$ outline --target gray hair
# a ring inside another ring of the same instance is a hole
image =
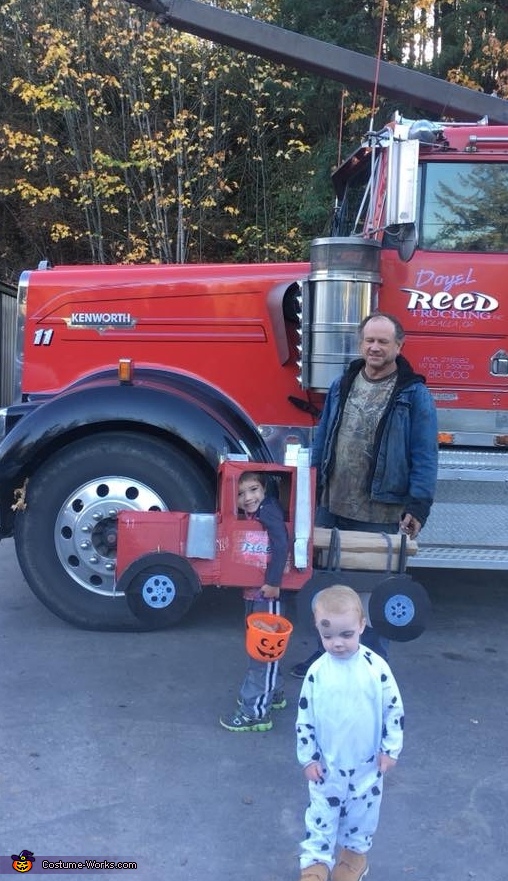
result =
[[[394,316],[392,314],[380,312],[373,312],[363,319],[358,328],[359,337],[362,338],[365,325],[372,319],[383,318],[389,320],[394,326],[396,342],[400,344],[404,341],[405,336],[405,332],[399,320]]]

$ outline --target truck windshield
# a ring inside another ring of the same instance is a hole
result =
[[[432,161],[420,163],[418,179],[417,221],[418,225],[418,248],[429,251],[485,252],[508,252],[508,162],[477,161]],[[342,185],[332,224],[331,235],[346,236],[361,232],[367,223],[368,201],[365,197],[371,170],[369,158],[365,155]],[[397,236],[389,229],[383,238],[383,248],[396,248]]]
[[[508,164],[495,162],[449,162],[428,162],[420,166],[419,185],[419,248],[432,251],[490,252],[508,252]]]

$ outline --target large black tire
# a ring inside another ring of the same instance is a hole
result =
[[[83,629],[119,631],[141,631],[165,625],[142,622],[131,613],[124,595],[115,591],[116,531],[116,514],[120,509],[147,510],[214,511],[215,489],[212,481],[190,458],[174,447],[159,440],[132,433],[121,434],[116,432],[92,436],[72,443],[43,464],[28,482],[25,511],[17,513],[14,532],[17,555],[23,573],[32,591],[51,611],[64,620]]]

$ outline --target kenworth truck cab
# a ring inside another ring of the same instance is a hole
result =
[[[23,272],[19,281],[13,402],[3,410],[0,450],[0,534],[14,537],[19,564],[31,589],[54,612],[77,626],[100,629],[137,629],[139,625],[116,581],[118,523],[122,511],[214,512],[219,463],[240,454],[255,462],[284,464],[289,448],[309,447],[329,383],[357,353],[356,325],[375,307],[398,316],[407,333],[404,352],[416,371],[425,374],[438,409],[440,453],[437,497],[410,567],[508,569],[508,305],[505,291],[508,233],[503,207],[508,203],[508,104],[498,99],[388,65],[381,67],[380,86],[387,94],[402,94],[409,87],[422,108],[455,110],[465,123],[392,120],[379,131],[370,133],[333,175],[337,208],[330,236],[313,241],[308,263],[241,265],[40,266]],[[252,51],[258,43],[258,54],[341,79],[361,77],[357,55],[308,38],[191,0],[139,2],[172,25]]]

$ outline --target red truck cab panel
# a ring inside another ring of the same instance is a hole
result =
[[[284,511],[290,542],[290,550],[282,583],[284,589],[299,589],[312,575],[313,502],[315,489],[314,469],[310,469],[309,494],[307,502],[309,515],[309,534],[307,540],[307,564],[305,568],[296,568],[294,564],[294,547],[297,500],[297,468],[293,466],[276,466],[272,464],[228,461],[219,466],[218,507],[216,515],[195,515],[179,512],[119,512],[118,524],[117,580],[130,564],[144,555],[156,552],[170,552],[188,559],[202,585],[218,585],[224,587],[256,587],[262,585],[269,553],[268,535],[258,521],[243,519],[237,508],[238,484],[241,474],[246,471],[269,472],[271,486],[268,491],[275,492]],[[215,549],[214,559],[188,555],[189,529],[193,516],[202,517],[208,534],[203,545],[209,547],[210,530],[213,530]]]

